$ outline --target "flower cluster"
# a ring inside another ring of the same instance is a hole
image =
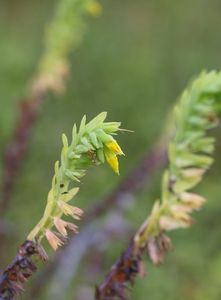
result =
[[[123,154],[123,152],[113,136],[120,130],[120,122],[103,122],[106,118],[106,112],[103,112],[86,124],[86,118],[84,115],[78,131],[76,125],[74,125],[72,133],[72,140],[70,144],[65,134],[62,135],[63,146],[61,154],[61,161],[55,163],[55,174],[52,181],[52,187],[48,195],[47,205],[43,217],[28,236],[28,240],[35,241],[39,241],[45,236],[52,247],[55,250],[62,245],[67,235],[69,229],[77,233],[77,226],[62,219],[62,215],[70,216],[77,220],[81,218],[83,211],[79,208],[73,206],[68,203],[79,191],[79,187],[75,187],[69,190],[70,181],[77,183],[81,181],[79,180],[85,175],[86,169],[92,165],[97,165],[106,161],[115,172],[119,175],[119,169],[118,156]],[[55,227],[57,231],[51,231],[52,227]]]

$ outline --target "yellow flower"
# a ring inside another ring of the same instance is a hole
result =
[[[119,175],[119,164],[118,159],[116,154],[107,149],[104,151],[107,162],[113,170],[113,171]]]
[[[109,149],[117,155],[124,155],[124,154],[121,148],[117,142],[115,141],[117,140],[113,140],[113,141],[108,142],[106,145],[108,149]]]
[[[105,144],[104,151],[105,157],[107,162],[113,170],[113,171],[119,175],[119,164],[118,160],[117,155],[124,155],[124,154],[121,148],[117,142],[115,141],[117,140],[114,140],[110,141]]]

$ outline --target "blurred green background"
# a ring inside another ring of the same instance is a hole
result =
[[[123,127],[133,130],[132,134],[123,134],[118,137],[127,156],[121,160],[121,177],[117,177],[105,166],[91,170],[83,181],[81,192],[78,198],[78,205],[86,210],[92,201],[110,192],[157,140],[161,132],[167,113],[188,82],[203,69],[221,69],[221,43],[220,39],[221,17],[221,2],[217,0],[178,1],[174,0],[123,0],[102,1],[103,13],[98,19],[88,18],[87,22],[88,28],[80,46],[71,56],[71,75],[68,80],[65,96],[49,95],[42,108],[40,119],[34,129],[28,154],[14,192],[6,219],[16,226],[16,234],[8,242],[1,263],[3,267],[12,259],[17,245],[21,242],[40,217],[43,210],[53,171],[53,163],[59,156],[61,145],[60,137],[62,132],[70,133],[74,122],[79,122],[84,113],[90,118],[102,111],[108,111],[108,120],[122,121]],[[216,163],[197,190],[209,199],[203,210],[195,215],[197,221],[191,229],[171,233],[174,247],[163,266],[156,268],[147,263],[147,278],[137,280],[131,299],[142,300],[151,299],[160,300],[164,299],[213,300],[221,299],[221,236],[220,223],[221,205],[219,180],[221,163],[220,155],[221,139],[217,144]],[[57,1],[47,0],[30,1],[26,0],[0,0],[0,147],[1,153],[11,135],[17,114],[17,104],[25,93],[27,85],[36,69],[37,62],[43,47],[42,41],[45,27],[52,18]],[[155,199],[159,197],[161,173],[159,172],[154,176],[152,185],[138,193],[134,207],[127,213],[127,218],[133,227],[137,228],[145,217]],[[90,283],[94,285],[100,282],[102,277],[124,248],[128,239],[126,238],[109,249],[105,257],[105,273]],[[66,291],[63,299],[75,299],[74,284],[73,289]],[[84,282],[83,273],[79,271],[78,281]],[[41,299],[48,299],[44,292]]]

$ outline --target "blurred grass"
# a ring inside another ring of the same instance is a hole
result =
[[[95,199],[109,192],[117,183],[136,163],[144,152],[148,150],[160,134],[167,112],[190,79],[204,69],[221,69],[221,44],[219,37],[221,3],[217,0],[201,0],[180,2],[173,0],[167,1],[163,0],[111,1],[103,0],[104,12],[102,16],[96,19],[88,19],[88,29],[81,45],[71,58],[72,72],[68,82],[66,95],[59,97],[50,95],[42,108],[41,118],[33,132],[29,153],[17,185],[7,217],[17,227],[17,236],[8,244],[4,262],[9,261],[12,257],[18,244],[41,216],[53,171],[53,163],[58,158],[61,146],[60,138],[62,131],[70,135],[72,124],[80,119],[85,112],[89,118],[104,110],[109,112],[109,120],[123,121],[123,127],[136,131],[131,134],[123,134],[119,137],[126,155],[121,164],[121,178],[116,177],[107,167],[100,167],[89,172],[82,185],[82,189],[78,199],[78,205],[85,208]],[[168,257],[164,266],[156,269],[147,263],[147,278],[138,280],[132,295],[132,299],[145,300],[149,298],[159,300],[163,299],[216,300],[221,298],[220,292],[221,262],[220,249],[221,245],[220,216],[221,209],[219,180],[217,178],[221,164],[217,150],[218,161],[198,190],[210,200],[201,212],[196,214],[197,223],[189,230],[171,233],[175,247]],[[17,103],[24,93],[26,84],[32,76],[42,49],[42,37],[45,25],[49,22],[56,1],[2,0],[0,14],[0,134],[0,147],[1,151],[9,138],[15,121]],[[128,215],[135,228],[142,221],[155,198],[159,197],[160,187],[160,173],[151,187],[139,193],[136,206]],[[107,252],[105,263],[107,270],[125,246],[124,242]],[[217,142],[220,150],[221,142]]]

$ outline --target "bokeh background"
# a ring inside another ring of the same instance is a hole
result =
[[[80,46],[71,54],[71,74],[68,80],[66,93],[62,96],[49,95],[42,107],[40,117],[32,133],[28,154],[15,188],[10,206],[6,217],[16,232],[7,239],[1,259],[2,268],[13,258],[17,246],[39,219],[44,208],[47,192],[50,186],[54,162],[59,156],[61,145],[60,137],[62,132],[70,133],[74,122],[79,122],[84,113],[90,118],[102,111],[107,111],[109,120],[123,121],[123,128],[131,129],[135,133],[125,133],[119,137],[126,156],[121,161],[121,176],[117,177],[105,166],[90,170],[84,180],[78,199],[78,205],[86,210],[94,201],[108,194],[151,148],[163,131],[165,118],[179,95],[189,81],[203,69],[221,69],[221,44],[220,39],[221,17],[221,2],[217,0],[178,1],[174,0],[123,0],[103,0],[103,14],[95,19],[87,18],[87,30]],[[200,212],[194,215],[196,222],[192,228],[171,233],[174,247],[168,256],[164,265],[156,268],[147,262],[147,277],[136,282],[131,299],[142,300],[150,299],[160,300],[164,299],[213,300],[221,299],[221,222],[220,169],[221,165],[219,131],[216,132],[218,139],[217,145],[216,162],[197,190],[209,200]],[[47,0],[30,1],[26,0],[0,0],[0,148],[1,154],[12,133],[17,115],[17,104],[26,92],[26,87],[36,69],[37,62],[43,47],[42,43],[45,27],[51,20],[57,1]],[[129,240],[129,235],[113,242],[100,257],[101,270],[94,277],[87,274],[87,257],[85,257],[68,289],[64,291],[63,299],[80,299],[77,287],[92,287],[100,282]],[[151,184],[137,193],[135,201],[128,206],[123,215],[133,230],[138,227],[149,211],[153,203],[160,195],[161,170],[153,176]],[[46,288],[38,299],[50,299]],[[20,299],[29,299],[25,293]],[[2,160],[0,160],[0,170],[2,170]]]

